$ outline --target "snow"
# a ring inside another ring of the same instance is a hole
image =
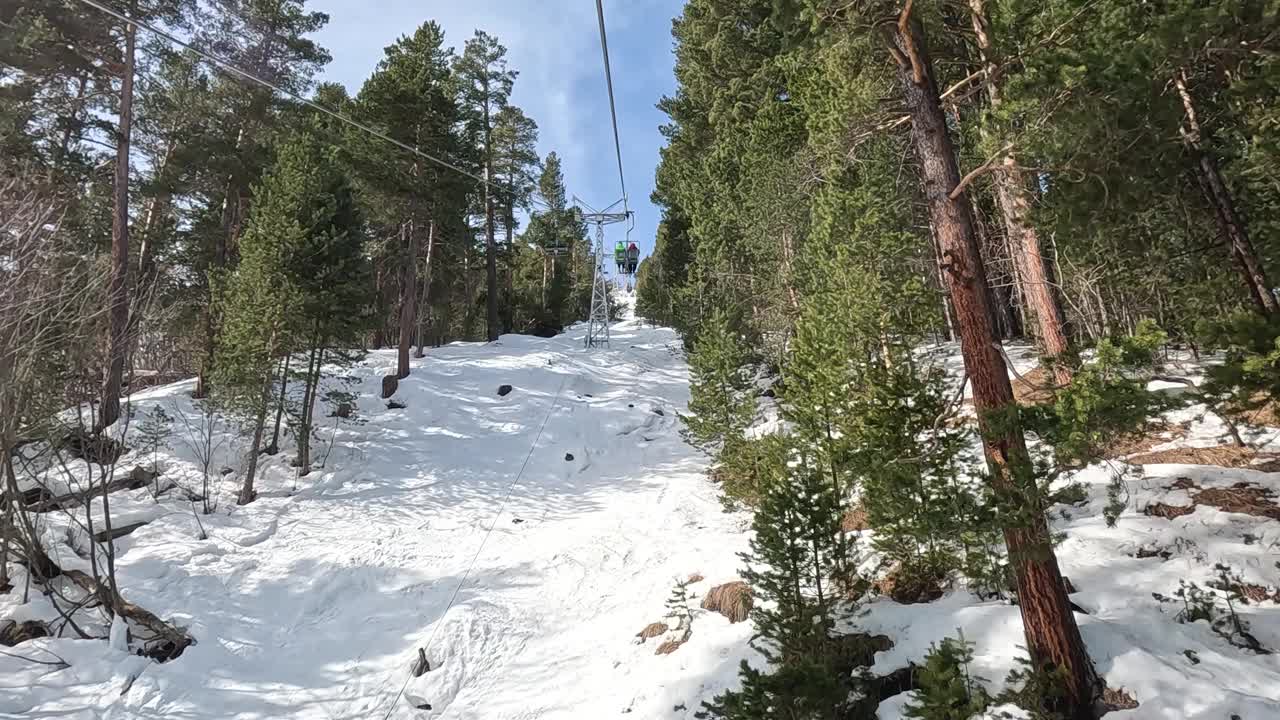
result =
[[[453,343],[414,361],[395,398],[407,407],[391,410],[378,398],[381,376],[395,370],[395,352],[375,351],[352,372],[359,398],[355,422],[324,418],[316,451],[325,464],[302,478],[287,464],[293,445],[265,461],[255,503],[233,504],[245,447],[225,426],[215,433],[216,511],[207,515],[181,492],[125,491],[111,494],[113,524],[146,523],[116,543],[119,583],[125,598],[188,630],[198,641],[178,659],[160,664],[124,651],[124,627],[82,626],[100,639],[40,638],[12,648],[13,654],[54,664],[0,656],[0,716],[90,719],[437,718],[468,720],[617,717],[690,719],[703,701],[736,684],[739,661],[763,662],[748,643],[753,629],[697,607],[712,586],[736,580],[749,537],[749,516],[724,512],[707,474],[708,459],[681,441],[678,416],[688,401],[688,371],[676,333],[628,318],[613,325],[611,350],[583,351],[581,326],[551,340],[507,335],[492,343]],[[1053,528],[1066,534],[1057,556],[1079,592],[1072,595],[1089,652],[1110,687],[1127,689],[1142,705],[1116,718],[1280,718],[1280,658],[1233,646],[1205,622],[1177,623],[1179,580],[1206,586],[1222,561],[1250,583],[1276,588],[1280,522],[1208,507],[1170,520],[1141,513],[1151,503],[1188,504],[1190,493],[1169,486],[1183,476],[1204,488],[1251,482],[1280,491],[1280,475],[1245,469],[1112,462],[1079,473],[1089,495],[1081,505],[1053,508]],[[870,671],[881,675],[922,660],[932,644],[959,631],[976,646],[973,672],[998,692],[1024,645],[1018,608],[1000,600],[981,600],[958,585],[933,604],[900,605],[884,597],[864,604],[847,622],[855,631],[887,634],[895,645],[877,655]],[[634,634],[664,617],[671,588],[692,574],[692,636],[676,653],[656,656],[655,647],[676,632],[640,643]],[[166,484],[199,491],[201,470],[182,420],[156,454]],[[45,543],[61,565],[88,569],[86,534],[67,513],[44,514]],[[196,427],[200,416],[187,381],[137,394],[135,421],[156,406]],[[57,620],[59,612],[34,587],[24,603],[22,568],[14,568],[15,590],[0,596],[0,618]],[[1166,421],[1191,423],[1189,435],[1167,445],[1215,446],[1225,429],[1219,419],[1195,407],[1170,413]],[[1280,606],[1269,600],[1237,608],[1262,646],[1280,650]],[[1113,471],[1123,471],[1130,499],[1115,528],[1101,517]],[[954,345],[929,347],[957,382],[964,372]],[[904,692],[880,704],[881,720],[899,717],[912,696]],[[1035,365],[1028,348],[1009,349],[1021,374]],[[149,454],[122,458],[121,472],[152,461]],[[420,648],[432,669],[413,677]],[[1280,434],[1259,429],[1248,436],[1261,443]],[[778,423],[770,402],[761,422]],[[42,479],[68,484],[53,468]]]
[[[157,504],[146,489],[112,494],[114,524],[151,521],[117,543],[119,584],[126,598],[187,629],[198,641],[177,660],[160,665],[119,652],[106,642],[41,638],[20,647],[49,649],[72,664],[63,671],[0,657],[0,713],[73,718],[480,718],[657,717],[683,703],[690,708],[732,683],[752,629],[696,607],[692,641],[671,656],[654,656],[660,637],[636,646],[634,633],[665,615],[664,603],[676,581],[697,572],[707,579],[690,587],[695,596],[736,577],[748,518],[724,512],[704,472],[708,461],[680,440],[678,416],[688,401],[687,369],[675,333],[627,319],[612,327],[612,350],[585,352],[580,327],[550,340],[508,335],[491,344],[455,343],[415,359],[395,398],[408,407],[390,411],[377,399],[381,375],[395,371],[395,352],[376,351],[357,369],[360,424],[340,425],[326,466],[298,479],[283,452],[265,461],[258,500],[242,508],[233,502],[238,472],[222,480],[219,508],[198,520],[189,502],[166,495]],[[139,418],[155,404],[197,421],[186,381],[135,395]],[[198,465],[189,448],[177,439],[158,451],[165,477],[198,489]],[[75,568],[78,558],[64,538],[71,521],[57,512],[46,535],[60,561]],[[227,441],[212,467],[239,466],[243,446]],[[419,647],[424,648],[433,670],[405,685]],[[37,592],[25,613],[50,619],[58,617]],[[20,595],[0,595],[0,617],[17,617]],[[121,459],[120,468],[131,468],[148,457]],[[500,383],[515,386],[506,398],[496,395]],[[333,420],[325,420],[322,437],[326,445]],[[432,704],[430,713],[414,709],[412,702]]]

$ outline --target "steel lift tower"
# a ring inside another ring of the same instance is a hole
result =
[[[608,282],[605,275],[604,262],[604,225],[628,222],[627,237],[634,226],[634,214],[626,208],[625,198],[619,200],[601,211],[597,211],[575,196],[573,200],[583,211],[584,221],[595,224],[594,269],[592,293],[587,332],[584,343],[586,348],[609,347],[609,321]],[[624,206],[621,212],[615,211],[618,205]]]

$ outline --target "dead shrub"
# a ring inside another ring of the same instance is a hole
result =
[[[706,578],[700,573],[695,572],[688,577],[687,584],[694,584],[702,581]]]
[[[1177,506],[1159,502],[1148,505],[1143,511],[1145,515],[1160,517],[1167,519],[1171,519],[1190,514],[1195,511],[1195,504],[1187,506]]]
[[[742,622],[748,619],[749,613],[753,606],[753,597],[749,587],[744,581],[736,581],[713,587],[707,594],[700,605],[704,609],[719,613],[727,618],[732,623]]]
[[[846,511],[842,519],[842,529],[847,532],[862,531],[869,529],[867,512],[861,503]]]
[[[669,628],[665,623],[655,622],[644,627],[636,636],[641,643],[651,638],[659,636],[667,632]]]
[[[1122,687],[1118,689],[1108,688],[1104,690],[1103,697],[1103,701],[1109,711],[1132,709],[1136,708],[1140,705],[1133,696]]]

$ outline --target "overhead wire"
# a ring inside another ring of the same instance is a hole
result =
[[[82,3],[136,28],[145,30],[194,54],[208,62],[232,74],[286,96],[311,108],[442,167],[452,170],[478,182],[483,186],[493,185],[501,191],[500,183],[490,181],[456,164],[395,139],[376,129],[320,104],[294,91],[287,89],[240,68],[230,61],[196,47],[170,33],[139,20],[127,16],[95,0],[78,0]]]
[[[613,86],[612,81],[602,0],[596,0],[596,5],[600,39],[611,117],[616,156],[620,183],[622,191],[624,208],[627,208],[627,194],[620,146],[620,142]]]

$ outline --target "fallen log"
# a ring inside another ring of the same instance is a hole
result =
[[[154,480],[155,475],[139,466],[128,474],[104,484],[97,484],[88,490],[68,493],[28,505],[27,509],[31,512],[41,513],[81,506],[93,498],[106,493],[138,489],[146,486]]]
[[[147,524],[150,521],[145,521],[112,528],[109,532],[106,530],[101,530],[94,533],[94,541],[101,543],[120,538],[128,535]]]
[[[154,636],[149,639],[143,639],[143,649],[141,654],[161,662],[174,659],[180,656],[195,640],[183,630],[164,621],[149,611],[125,600],[117,595],[113,603],[111,587],[103,585],[87,574],[78,570],[63,570],[62,575],[67,578],[108,607],[113,607],[127,620],[151,632]]]

